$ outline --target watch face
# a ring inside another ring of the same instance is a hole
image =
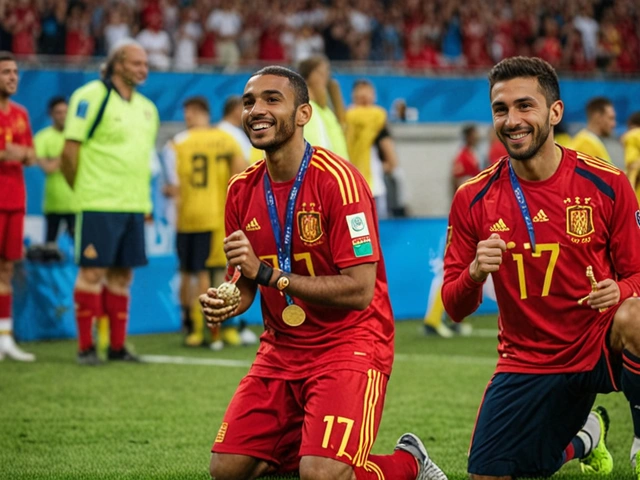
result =
[[[281,276],[277,281],[276,287],[277,285],[278,290],[283,290],[288,287],[290,282],[288,277],[286,276]]]

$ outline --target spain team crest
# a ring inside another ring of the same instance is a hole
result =
[[[299,233],[301,240],[305,243],[316,243],[323,235],[320,213],[312,208],[316,205],[311,204],[311,211],[305,211],[305,204],[303,204],[303,210],[297,213],[298,227]]]
[[[566,231],[569,235],[580,238],[590,235],[595,232],[593,221],[593,210],[591,206],[587,205],[574,205],[566,208]]]

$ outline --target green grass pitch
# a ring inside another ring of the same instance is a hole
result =
[[[24,345],[39,356],[36,364],[22,364],[6,360],[0,363],[0,479],[208,479],[209,451],[229,399],[256,352],[254,348],[228,348],[216,353],[203,349],[184,349],[179,334],[133,336],[129,340],[140,354],[236,360],[234,366],[159,364],[132,365],[110,364],[95,368],[75,365],[75,341],[42,342]],[[479,402],[495,366],[496,356],[495,317],[478,317],[473,319],[476,335],[464,338],[444,339],[422,336],[421,321],[397,322],[396,357],[379,434],[373,453],[391,453],[398,436],[410,430],[423,438],[432,457],[453,480],[466,478],[466,454]],[[632,431],[629,408],[622,393],[600,396],[597,401],[609,409],[612,424],[608,442],[615,461],[615,472],[609,478],[633,480],[629,459]],[[576,462],[571,462],[553,477],[558,479],[583,478]]]

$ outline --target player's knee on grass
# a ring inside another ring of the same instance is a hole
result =
[[[267,463],[255,458],[243,455],[221,454],[213,453],[210,462],[210,475],[213,480],[245,480],[268,474],[271,469]]]
[[[356,478],[351,466],[333,459],[313,456],[305,456],[300,460],[299,472],[300,480],[355,480]]]
[[[629,350],[636,355],[640,353],[640,300],[636,298],[629,298],[622,303],[615,315],[611,333],[611,342],[612,346],[615,350],[620,351],[624,348]]]

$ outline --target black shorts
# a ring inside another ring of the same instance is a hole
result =
[[[64,222],[68,233],[72,238],[75,236],[75,228],[76,214],[74,213],[65,214],[57,213],[48,213],[45,215],[46,221],[46,237],[45,241],[48,243],[55,242],[57,238],[62,222]]]
[[[180,267],[180,271],[191,273],[206,271],[205,265],[210,253],[211,245],[212,232],[185,233],[177,233],[177,239],[176,244]]]
[[[531,477],[544,477],[552,475],[563,465],[563,452],[584,424],[591,410],[598,393],[609,393],[618,390],[621,371],[621,357],[610,352],[605,346],[598,362],[593,370],[586,372],[555,374],[534,374],[500,373],[494,375],[487,388],[479,411],[469,453],[468,470],[470,474],[493,476]]]
[[[78,265],[85,267],[96,267],[100,268],[117,267],[131,268],[148,264],[145,250],[144,213],[96,212],[84,212],[77,214],[75,246],[75,258]]]

